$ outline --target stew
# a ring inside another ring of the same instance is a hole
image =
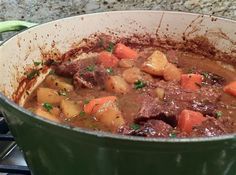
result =
[[[210,59],[202,54],[197,54],[190,51],[154,46],[143,46],[113,42],[107,36],[99,40],[96,46],[88,52],[80,54],[71,54],[71,51],[63,55],[63,61],[57,61],[49,60],[45,63],[52,69],[45,79],[30,96],[25,103],[24,107],[47,119],[74,127],[79,127],[111,132],[126,135],[149,137],[192,137],[215,136],[236,132],[236,76],[235,67],[230,67],[221,62]],[[27,78],[32,78],[31,71]],[[36,62],[35,67],[42,65]]]

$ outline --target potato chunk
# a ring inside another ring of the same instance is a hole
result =
[[[155,90],[156,96],[157,94],[158,99],[163,100],[165,95],[165,90],[162,88],[156,88]]]
[[[163,76],[165,80],[170,81],[177,80],[178,82],[181,78],[181,76],[182,72],[181,69],[177,68],[174,64],[168,63],[164,70]]]
[[[165,54],[157,50],[155,51],[154,51],[152,55],[148,57],[146,61],[143,63],[142,68],[143,71],[148,73],[152,75],[162,76],[164,71],[165,66],[167,65],[168,61]]]
[[[117,130],[120,127],[125,123],[124,119],[120,111],[115,103],[111,103],[109,104],[105,104],[103,108],[102,106],[101,108],[95,115],[97,119],[108,127],[113,131]]]
[[[126,68],[130,68],[134,66],[135,65],[135,61],[131,59],[121,59],[119,62],[119,67]]]
[[[110,76],[105,82],[105,87],[108,91],[117,93],[124,94],[128,92],[129,91],[129,87],[125,80],[122,77],[118,76]]]
[[[132,68],[126,69],[123,73],[122,75],[125,80],[129,83],[133,83],[132,84],[138,80],[141,80],[142,78],[141,72],[139,68],[134,67]]]
[[[53,89],[40,87],[39,89],[38,87],[37,94],[37,101],[40,103],[45,103],[58,104],[65,98],[64,96],[60,96],[57,91]]]
[[[35,111],[36,114],[42,117],[50,120],[55,122],[59,122],[59,119],[55,116],[58,116],[60,112],[60,111],[57,107],[53,107],[53,108],[50,112],[45,110],[41,107],[38,107]]]
[[[70,118],[72,118],[79,115],[82,110],[82,108],[81,104],[75,101],[67,100],[62,100],[60,104],[60,107],[65,116],[65,117]]]
[[[62,78],[59,77],[55,75],[50,75],[46,77],[45,81],[46,83],[50,88],[63,90],[68,91],[72,91],[73,89],[73,85],[68,83],[69,82],[67,82]]]

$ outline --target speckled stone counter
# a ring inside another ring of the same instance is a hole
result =
[[[168,10],[183,11],[200,13],[205,14],[212,14],[216,16],[220,16],[236,20],[236,0],[0,0],[0,21],[16,19],[25,20],[33,22],[41,23],[60,18],[82,14],[99,12],[103,11],[122,10],[147,9],[156,10]]]
[[[0,20],[19,19],[37,22],[44,22],[64,17],[87,13],[91,13],[104,11],[119,10],[143,9],[162,10],[168,10],[185,11],[201,13],[206,14],[213,14],[217,16],[221,16],[233,19],[236,19],[236,0],[106,0],[108,1],[100,0],[36,0],[0,0]]]

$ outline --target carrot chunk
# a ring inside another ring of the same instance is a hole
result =
[[[199,125],[204,121],[207,119],[199,112],[197,112],[189,110],[183,110],[180,114],[178,120],[178,126],[180,129],[180,130],[188,133],[191,132],[193,127]]]
[[[116,56],[121,59],[136,59],[138,56],[137,52],[134,50],[124,45],[124,44],[119,43],[117,44],[116,44],[114,52],[115,56]]]
[[[234,96],[236,96],[236,81],[234,81],[230,83],[223,88],[224,92],[225,92]]]
[[[101,107],[106,103],[111,102],[111,103],[115,101],[117,98],[114,96],[106,96],[108,97],[104,97],[93,99],[87,104],[84,105],[84,112],[88,114],[93,114],[97,112],[100,108]]]
[[[203,78],[203,76],[199,74],[182,74],[181,77],[181,85],[184,89],[192,91],[198,91],[196,90],[200,89]]]
[[[98,58],[98,62],[102,64],[103,66],[107,68],[110,67],[114,67],[118,64],[118,60],[116,56],[114,56],[111,52],[103,51],[101,53],[100,51]]]

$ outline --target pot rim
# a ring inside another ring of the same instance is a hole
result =
[[[20,106],[15,103],[0,92],[0,100],[6,105],[8,105],[12,107],[28,117],[32,117],[42,122],[52,125],[56,127],[60,127],[66,129],[70,131],[79,132],[83,134],[87,134],[98,138],[107,138],[121,140],[130,141],[135,142],[133,141],[142,142],[154,142],[159,143],[157,142],[174,143],[184,143],[207,142],[211,142],[226,141],[232,139],[236,139],[236,133],[231,134],[227,134],[220,136],[207,137],[189,138],[149,138],[133,136],[120,135],[102,131],[94,131],[84,128],[77,127],[73,127],[59,123],[54,122],[39,116]],[[217,17],[212,15],[207,15],[196,13],[187,12],[173,11],[146,10],[124,10],[122,11],[116,11],[100,12],[88,14],[78,15],[62,18],[37,25],[28,28],[12,36],[6,40],[1,43],[0,42],[0,47],[3,47],[5,43],[6,43],[10,40],[15,38],[18,35],[32,28],[41,27],[39,26],[50,24],[48,23],[56,22],[62,20],[78,17],[82,17],[100,15],[114,13],[144,13],[142,12],[149,13],[158,13],[163,14],[168,13],[179,14],[190,15],[195,16],[200,15],[207,18],[211,17],[218,18],[216,19],[227,21],[232,23],[236,23],[236,21],[231,19],[221,17]]]

